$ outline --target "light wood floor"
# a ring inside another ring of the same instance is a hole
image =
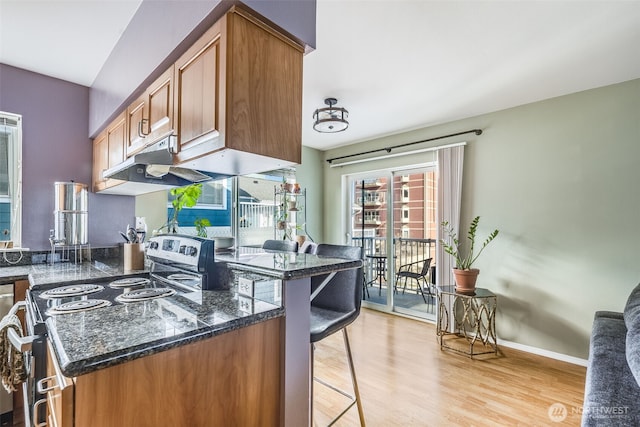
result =
[[[463,355],[446,351],[441,351],[435,334],[435,325],[390,315],[363,308],[359,317],[348,329],[365,414],[366,426],[579,426],[586,368],[507,348],[501,347],[499,356],[491,355],[472,360]],[[351,391],[341,332],[317,343],[315,355],[315,375]],[[344,408],[345,398],[315,382],[314,387],[314,412],[316,425],[324,425]],[[567,409],[567,417],[562,423],[552,422],[548,414],[549,406],[561,402]],[[335,425],[340,426],[358,426],[358,417],[355,406]]]

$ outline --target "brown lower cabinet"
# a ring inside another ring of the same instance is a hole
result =
[[[155,354],[70,379],[62,377],[62,387],[56,387],[48,392],[47,413],[50,426],[102,427],[145,426],[199,427],[232,426],[280,426],[281,390],[281,346],[280,337],[281,319],[277,318]],[[48,357],[48,368],[53,376],[56,370],[56,357]]]

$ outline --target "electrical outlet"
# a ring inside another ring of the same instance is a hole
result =
[[[135,225],[135,229],[139,231],[146,231],[146,226],[145,217],[140,217],[136,216]]]
[[[32,264],[45,263],[46,263],[47,258],[47,254],[35,254],[33,255],[32,256]]]

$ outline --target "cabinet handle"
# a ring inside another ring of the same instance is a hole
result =
[[[58,388],[58,386],[55,375],[48,377],[42,379],[37,382],[36,387],[37,391],[41,394],[45,394],[50,391],[55,390],[53,389]],[[51,382],[51,385],[47,386],[44,384],[49,382]]]
[[[142,138],[145,138],[150,133],[144,133],[143,129],[143,125],[147,123],[148,121],[148,119],[142,119],[142,120],[138,122],[138,136]]]
[[[35,402],[33,408],[33,423],[34,427],[46,427],[48,424],[46,420],[42,423],[38,423],[37,417],[39,406],[47,402],[47,401],[46,397]]]

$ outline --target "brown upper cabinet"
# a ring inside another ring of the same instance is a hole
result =
[[[173,130],[173,102],[174,98],[173,87],[174,69],[173,65],[154,81],[143,94],[130,104],[127,110],[127,138],[126,157],[130,156],[169,133]]]
[[[303,48],[266,25],[242,9],[234,8],[211,28],[175,62],[175,124],[178,137],[179,152],[176,157],[181,166],[232,174],[259,172],[301,162],[302,67]]]
[[[104,179],[102,175],[103,171],[120,163],[125,159],[126,132],[127,118],[126,112],[122,112],[117,118],[106,127],[104,131],[95,138],[93,144],[93,181],[92,185],[94,192],[102,191],[115,185],[122,183],[122,181],[113,179]]]
[[[231,175],[240,175],[276,169],[301,162],[303,47],[270,27],[247,11],[236,6],[232,8],[202,36],[167,70],[160,76],[111,124],[94,141],[94,192],[111,188],[110,193],[119,194],[112,187],[124,181],[102,179],[103,170],[115,166],[152,143],[174,131],[178,139],[174,165]]]

